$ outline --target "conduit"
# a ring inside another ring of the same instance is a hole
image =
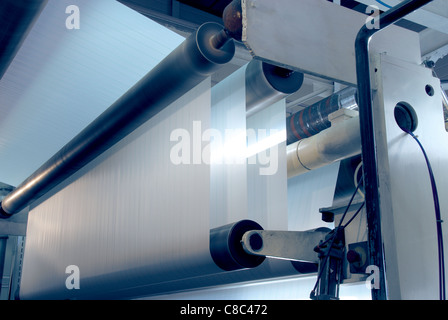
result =
[[[257,223],[251,220],[241,220],[241,221],[216,228],[210,230],[210,253],[217,266],[226,271],[232,271],[247,268],[253,268],[259,266],[265,259],[265,257],[257,256],[245,252],[241,244],[242,238],[245,232],[253,230],[263,230],[263,228]]]
[[[235,51],[234,42],[222,32],[223,27],[215,23],[205,23],[170,54],[104,112],[13,191],[4,198],[0,205],[0,217],[7,218],[17,213],[88,163],[138,127],[212,74],[222,65],[228,62],[233,58]]]

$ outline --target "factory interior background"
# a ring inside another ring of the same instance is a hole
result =
[[[374,37],[370,59],[372,88],[374,140],[368,140],[367,116],[362,113],[356,33],[364,26],[373,30],[378,17],[401,5],[425,1],[325,0],[245,0],[94,0],[2,0],[0,7],[0,225],[0,300],[59,299],[299,300],[318,299],[364,300],[379,299],[444,299],[444,250],[448,245],[448,234],[442,221],[448,219],[448,99],[448,1],[431,0]],[[409,129],[426,149],[433,171],[429,173],[427,163]],[[371,172],[365,159],[372,149],[376,159]],[[383,252],[374,252],[377,239]],[[375,235],[374,222],[383,228]],[[259,237],[263,243],[257,249],[255,241]],[[342,226],[345,233],[331,232]],[[367,143],[376,140],[375,148]]]

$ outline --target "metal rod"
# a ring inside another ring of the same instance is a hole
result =
[[[359,106],[363,164],[364,168],[364,180],[368,230],[369,256],[370,260],[369,263],[378,267],[380,271],[380,278],[379,289],[372,289],[372,299],[377,300],[382,300],[387,299],[386,283],[385,279],[381,222],[380,200],[375,135],[374,134],[374,120],[372,102],[372,90],[370,80],[369,45],[369,41],[374,34],[382,30],[433,0],[407,0],[392,8],[379,16],[380,29],[369,29],[365,24],[360,30],[355,41],[356,67],[358,87],[358,102]]]
[[[226,43],[232,39],[228,33],[227,33],[226,29],[222,29],[221,31],[210,38],[211,44],[211,46],[217,49],[219,49],[225,45]]]
[[[5,197],[0,204],[0,217],[7,218],[28,206],[30,202],[38,198],[67,178],[166,107],[212,74],[222,65],[228,62],[233,58],[235,51],[234,41],[228,41],[219,49],[212,46],[210,39],[224,29],[221,25],[214,23],[205,23],[112,105],[36,171],[12,192]]]
[[[305,173],[332,163],[338,161],[361,154],[361,141],[359,133],[359,117],[353,117],[353,118],[341,121],[341,123],[334,125],[311,137],[300,140],[287,146],[287,173],[288,179]]]
[[[287,137],[287,146],[305,138],[311,137],[321,132],[326,129],[330,128],[331,124],[328,115],[340,109],[356,110],[358,109],[357,100],[357,89],[353,87],[348,87],[335,93],[330,96],[315,103],[293,114],[286,119]]]

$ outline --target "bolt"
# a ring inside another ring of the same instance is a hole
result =
[[[347,259],[351,264],[362,261],[361,260],[361,257],[359,253],[354,250],[349,250],[347,253]]]

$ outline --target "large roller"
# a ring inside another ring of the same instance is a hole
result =
[[[256,113],[293,93],[297,92],[302,86],[304,79],[304,74],[277,66],[255,59],[253,59],[248,65],[246,71],[246,109],[248,117]]]
[[[305,139],[300,140],[287,146],[287,158],[288,178],[290,178],[341,160],[355,156],[361,153],[361,143],[359,121],[359,117],[355,117],[341,122],[315,135]]]
[[[44,194],[71,175],[117,142],[212,74],[222,65],[228,62],[233,58],[235,51],[235,44],[220,25],[215,23],[206,23],[199,27],[197,31],[189,37],[153,69],[95,120],[82,131],[36,171],[12,192],[4,198],[0,205],[0,217],[7,218],[28,206],[31,202]]]
[[[229,224],[216,228],[210,230],[210,252],[213,259],[217,266],[226,271],[230,271],[247,268],[253,268],[261,264],[265,259],[265,257],[251,255],[245,252],[241,244],[242,237],[247,231],[258,230],[263,230],[263,228],[256,222],[249,220],[241,220],[241,221]]]
[[[250,220],[242,220],[237,222],[232,223],[219,227],[210,230],[210,253],[216,265],[225,271],[232,271],[249,268],[255,268],[262,264],[266,258],[265,256],[253,255],[246,252],[242,244],[242,240],[245,233],[251,231],[264,230],[257,222]],[[312,262],[295,261],[291,260],[291,264],[298,273],[303,274],[313,273],[317,271],[317,264]],[[262,242],[258,242],[256,237],[251,237],[250,242],[252,247],[263,246]]]

